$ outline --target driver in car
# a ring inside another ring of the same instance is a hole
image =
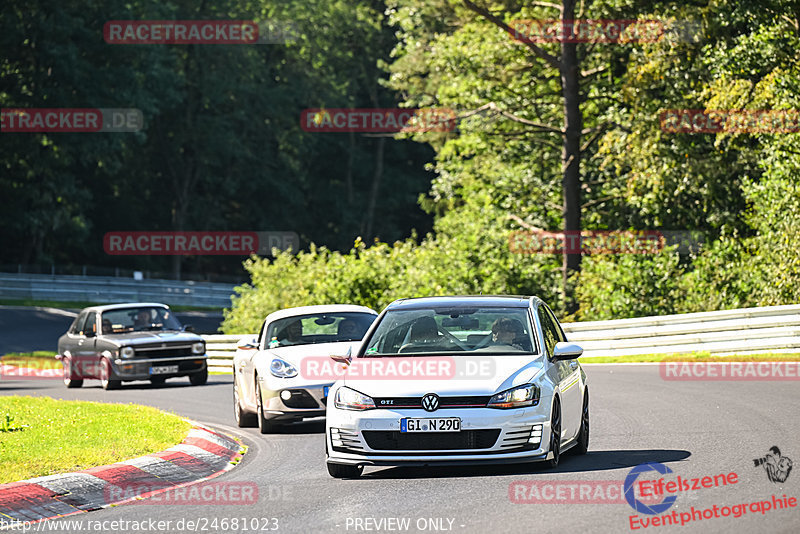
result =
[[[298,344],[301,340],[303,328],[300,320],[296,320],[291,322],[283,329],[280,341],[281,346]]]
[[[152,323],[152,319],[151,315],[150,310],[144,309],[140,309],[137,313],[135,317],[134,324],[134,329],[141,329],[150,327]]]
[[[504,318],[500,318],[493,323],[491,328],[492,336],[492,341],[491,345],[508,345],[520,350],[524,350],[522,346],[518,341],[523,335],[523,329],[521,324],[517,319]]]

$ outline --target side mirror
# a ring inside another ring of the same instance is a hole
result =
[[[258,348],[258,338],[242,338],[238,344],[237,349],[242,350],[254,350]]]
[[[195,333],[195,329],[193,325],[189,324],[186,324],[185,326],[184,324],[182,330],[188,332]]]
[[[330,355],[330,358],[334,360],[335,362],[347,365],[351,363],[352,359],[351,355],[352,351],[352,347],[347,349],[347,352],[343,355]]]
[[[583,351],[582,347],[574,343],[568,342],[558,342],[555,346],[553,356],[553,360],[571,360],[579,357],[582,355]]]

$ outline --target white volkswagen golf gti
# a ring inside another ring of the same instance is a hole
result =
[[[589,436],[589,397],[585,374],[577,360],[583,348],[568,342],[553,312],[537,297],[499,296],[461,296],[402,299],[391,303],[372,324],[355,354],[331,355],[344,374],[332,385],[326,409],[326,448],[328,473],[335,478],[356,478],[366,466],[451,465],[545,461],[554,468],[565,450],[573,448],[580,454],[587,452]]]

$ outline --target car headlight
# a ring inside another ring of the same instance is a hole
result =
[[[205,352],[205,343],[203,342],[197,342],[193,344],[192,345],[192,353],[195,354],[201,354]]]
[[[270,367],[270,371],[275,377],[282,378],[290,378],[296,376],[298,373],[296,369],[290,364],[280,359],[276,358],[272,360]]]
[[[493,396],[488,403],[486,407],[505,409],[529,406],[534,406],[538,405],[540,393],[538,386],[531,384],[521,386],[504,391]]]
[[[334,400],[335,407],[340,409],[353,410],[363,410],[375,408],[375,404],[372,398],[352,389],[345,387],[340,387],[337,391]]]
[[[134,356],[135,355],[135,351],[133,347],[132,347],[127,346],[120,349],[120,353],[121,357],[126,358],[130,358]]]

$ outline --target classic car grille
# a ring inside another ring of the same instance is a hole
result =
[[[375,450],[448,450],[471,449],[483,449],[493,447],[501,431],[497,429],[484,429],[482,430],[469,430],[458,432],[430,433],[402,433],[398,431],[362,431],[363,437],[369,447]]]
[[[150,345],[134,346],[136,356],[146,358],[165,358],[185,356],[193,356],[191,345],[167,345],[166,347],[162,347],[160,343],[156,345]],[[202,355],[197,355],[198,357],[202,357]]]

